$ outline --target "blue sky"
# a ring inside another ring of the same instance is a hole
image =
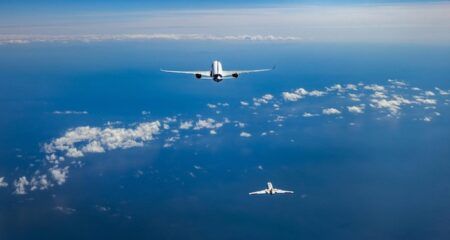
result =
[[[24,1],[18,2],[1,2],[0,31],[0,42],[55,41],[55,35],[59,36],[57,40],[72,40],[89,41],[127,39],[149,39],[160,38],[161,34],[165,35],[163,39],[210,39],[222,40],[226,35],[228,39],[242,39],[251,35],[250,39],[292,39],[310,42],[349,42],[420,43],[447,44],[450,40],[450,2],[429,1],[269,1],[247,2],[243,5],[237,1],[220,2],[216,1],[205,3],[201,1],[173,1],[169,3],[156,1],[135,1],[125,3],[121,1],[66,1],[58,2],[46,1],[37,3]],[[88,40],[85,35],[90,35]],[[35,36],[40,36],[38,40]]]
[[[235,6],[251,6],[273,4],[296,4],[300,3],[315,4],[356,4],[379,3],[394,3],[417,2],[434,2],[436,1],[406,0],[348,0],[276,0],[278,1],[270,0],[257,0],[248,1],[230,0],[226,1],[218,0],[207,1],[203,0],[185,0],[159,1],[149,0],[150,1],[138,0],[127,1],[119,0],[59,0],[61,1],[53,0],[45,0],[41,1],[23,0],[16,1],[4,0],[0,4],[4,6],[19,7],[40,6],[44,7],[73,6],[99,7],[100,6],[118,7],[131,6],[168,7],[188,7],[193,6],[197,7],[206,6],[224,6],[228,5]]]

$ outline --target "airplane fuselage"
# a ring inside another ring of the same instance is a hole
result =
[[[217,61],[213,61],[213,62],[211,66],[211,76],[212,78],[215,82],[219,82],[223,80],[223,68],[221,62]]]
[[[270,181],[269,183],[268,181],[267,186],[266,192],[269,194],[273,195],[274,194],[273,187],[272,183]]]

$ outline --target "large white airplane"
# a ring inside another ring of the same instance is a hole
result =
[[[295,193],[292,191],[285,190],[273,188],[273,186],[271,182],[268,182],[267,185],[267,189],[261,190],[262,191],[257,191],[249,193],[249,195],[266,194],[271,194],[269,195],[278,194]]]
[[[216,60],[212,62],[211,69],[208,71],[180,71],[168,70],[160,69],[161,71],[171,73],[189,74],[193,75],[198,79],[204,78],[207,79],[211,79],[215,81],[215,82],[219,82],[223,80],[223,79],[232,78],[236,78],[240,75],[242,74],[260,72],[269,71],[274,69],[274,67],[269,69],[246,70],[234,70],[224,71],[221,62]]]

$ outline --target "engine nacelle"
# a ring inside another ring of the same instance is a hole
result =
[[[238,78],[238,73],[234,73],[233,72],[232,77],[237,78]]]
[[[195,77],[198,79],[199,79],[203,76],[202,75],[197,73],[196,75],[195,73]]]

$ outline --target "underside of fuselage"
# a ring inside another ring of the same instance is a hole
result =
[[[216,75],[213,75],[213,80],[216,82],[221,82],[223,79],[222,75],[218,74],[214,74]]]

